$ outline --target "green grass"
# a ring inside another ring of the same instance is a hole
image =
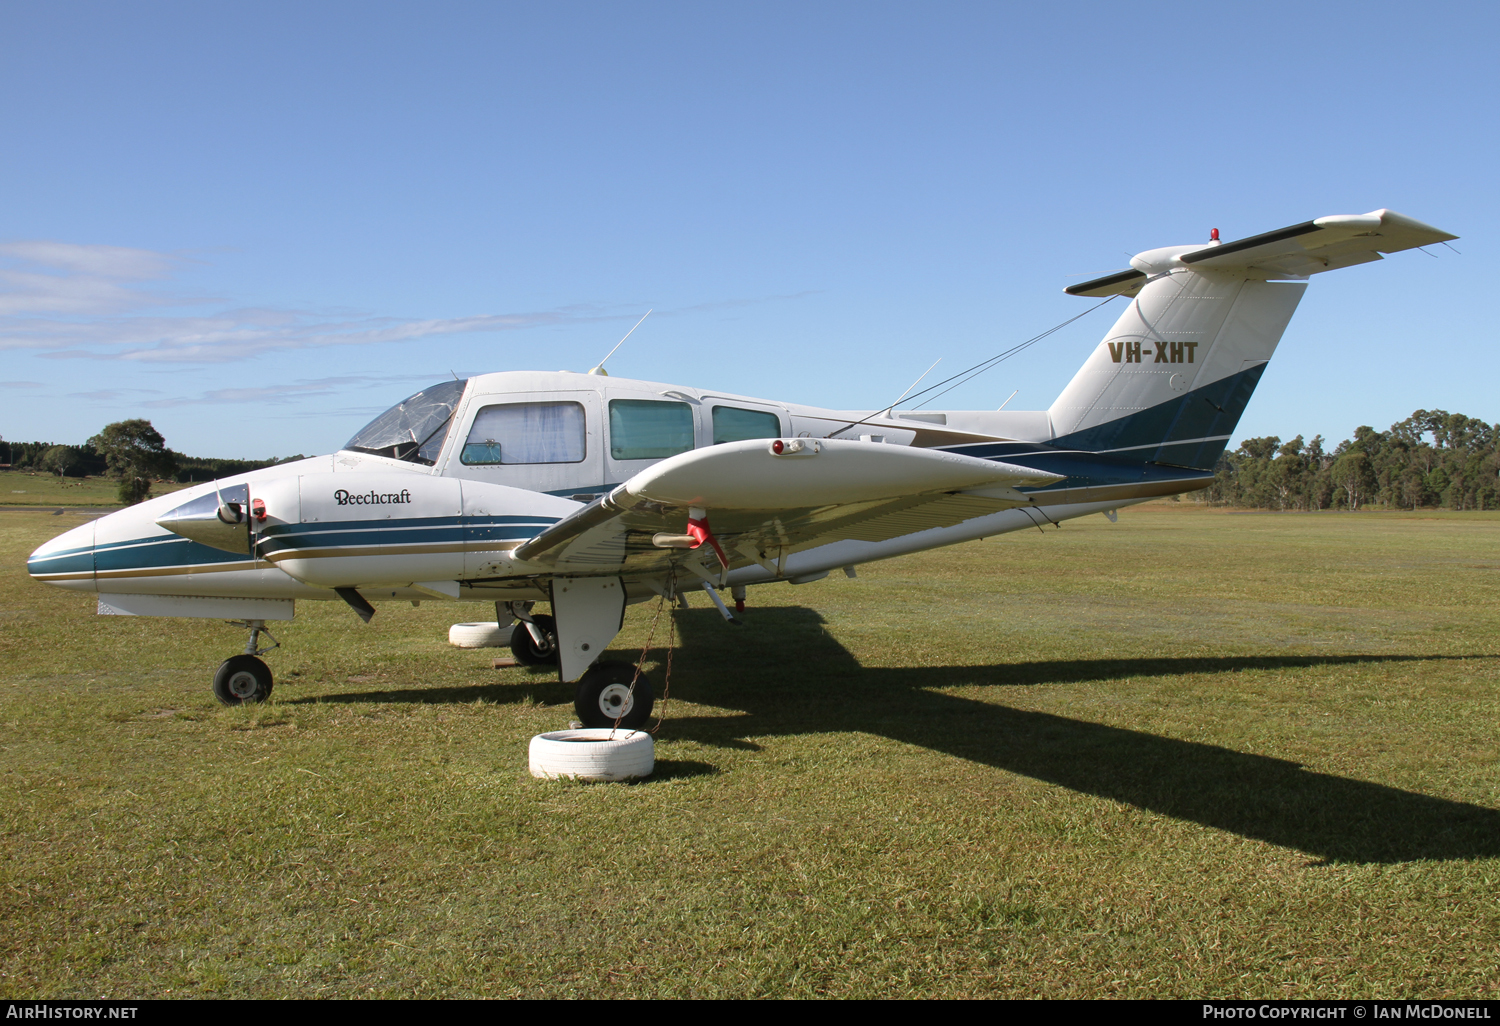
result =
[[[736,630],[702,607],[676,615],[680,636],[655,779],[633,786],[535,782],[526,772],[527,739],[572,718],[570,687],[445,645],[447,625],[483,615],[471,604],[384,605],[368,626],[340,603],[303,603],[269,660],[278,677],[274,700],[259,708],[221,709],[208,692],[212,668],[243,645],[242,633],[216,622],[93,616],[93,599],[32,583],[21,568],[26,552],[76,518],[0,514],[0,917],[0,994],[7,996],[1003,996],[1500,997],[1500,637],[1500,514],[1228,515],[1165,504],[865,567],[858,579],[753,589],[747,627]],[[617,649],[641,644],[651,608],[633,608]]]
[[[116,507],[120,505],[117,495],[119,481],[106,477],[60,478],[53,474],[38,471],[0,470],[0,506],[9,505],[22,506],[43,505]],[[158,496],[182,489],[189,485],[170,482],[153,482],[152,495]]]

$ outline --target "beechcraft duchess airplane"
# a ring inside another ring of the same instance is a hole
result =
[[[290,620],[298,599],[342,599],[368,622],[376,600],[491,600],[519,659],[531,665],[556,662],[563,682],[578,681],[577,712],[587,726],[641,725],[652,709],[651,685],[627,664],[596,661],[619,632],[627,604],[702,588],[728,620],[734,618],[718,591],[727,588],[741,611],[747,586],[774,582],[807,583],[862,563],[1096,513],[1205,486],[1312,275],[1457,237],[1385,209],[1366,214],[1329,216],[1238,241],[1166,247],[1139,253],[1127,269],[1066,289],[1073,296],[1134,298],[1053,405],[1044,411],[834,411],[597,374],[505,372],[434,384],[380,415],[337,452],[200,485],[136,505],[61,534],[30,555],[28,570],[37,581],[97,594],[100,614],[222,618],[249,629],[245,653],[225,660],[214,677],[214,693],[226,704],[263,701],[273,689],[261,642],[268,621]],[[530,612],[538,601],[550,603],[551,616]]]

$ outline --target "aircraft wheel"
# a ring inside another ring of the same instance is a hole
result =
[[[537,645],[524,623],[517,622],[511,634],[510,647],[517,661],[526,666],[556,665],[558,661],[557,638],[555,619],[547,615],[535,615],[532,619],[547,641],[542,647]]]
[[[241,654],[230,658],[221,664],[214,676],[213,687],[216,698],[223,704],[229,706],[264,702],[270,695],[273,688],[272,674],[268,666],[260,659],[254,656]]]
[[[591,667],[578,682],[575,698],[575,710],[585,728],[613,727],[618,717],[621,726],[634,729],[642,727],[650,717],[654,702],[651,681],[642,672],[631,694],[631,682],[635,675],[635,665],[621,662],[602,662]]]

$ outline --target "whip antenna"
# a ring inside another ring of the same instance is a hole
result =
[[[599,364],[588,372],[590,374],[608,376],[607,372],[604,368],[604,365],[607,361],[620,347],[633,331],[640,326],[653,310],[653,308],[647,311],[642,317],[622,338],[609,352]]]

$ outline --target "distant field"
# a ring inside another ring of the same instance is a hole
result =
[[[477,604],[384,605],[369,626],[339,603],[303,603],[269,659],[279,681],[271,704],[223,710],[207,688],[214,666],[244,644],[240,631],[215,622],[93,616],[93,599],[29,582],[25,553],[78,518],[0,514],[0,918],[0,996],[623,996],[1500,997],[1500,513],[1240,515],[1163,504],[859,568],[859,578],[751,590],[747,627],[728,627],[699,600],[676,620],[681,635],[654,780],[631,786],[535,782],[526,772],[527,739],[571,719],[571,689],[527,670],[490,670],[491,653],[450,650],[447,625],[485,615]],[[618,648],[641,644],[651,608],[636,606]]]
[[[53,474],[25,471],[0,470],[0,505],[118,506],[117,492],[118,482],[112,479],[100,477],[74,478],[60,478]],[[189,486],[171,482],[153,484],[152,495],[163,495]]]

